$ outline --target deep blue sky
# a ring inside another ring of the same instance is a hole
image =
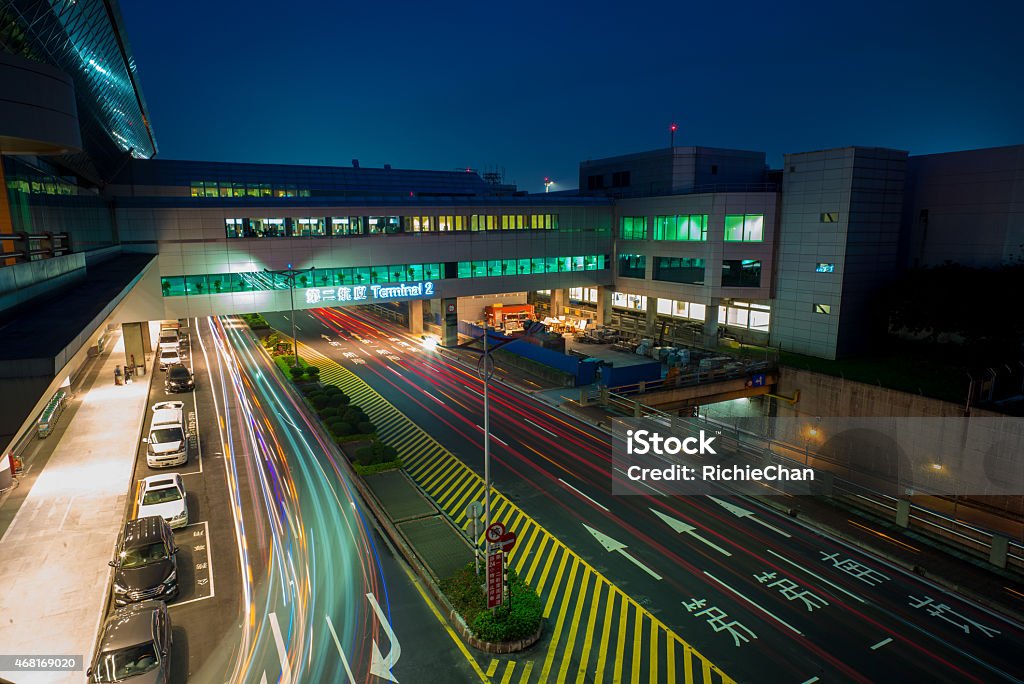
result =
[[[259,2],[234,0],[120,0],[162,158],[345,165],[357,157],[364,167],[505,169],[506,180],[537,192],[548,174],[564,189],[577,186],[578,161],[668,146],[668,123],[678,121],[677,143],[765,150],[770,164],[780,166],[782,154],[855,144],[888,146],[920,153],[1024,143],[1024,64],[1019,41],[1024,2],[786,2],[604,1],[546,3],[330,1]]]

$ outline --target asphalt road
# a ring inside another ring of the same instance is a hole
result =
[[[188,464],[171,470],[184,475],[191,525],[176,532],[181,596],[170,605],[174,632],[174,681],[291,682],[480,681],[408,570],[368,518],[333,450],[312,426],[297,397],[290,393],[246,327],[232,319],[203,319],[192,323],[192,350],[185,362],[193,366],[198,386],[194,392],[165,396],[162,377],[154,378],[149,404],[172,399],[183,401],[194,432]],[[145,444],[140,444],[136,479],[155,473],[145,463]]]
[[[612,473],[608,435],[517,392],[498,386],[492,390],[492,475],[496,488],[620,588],[736,680],[758,682],[877,681],[1021,681],[1024,673],[1017,647],[1024,637],[1021,627],[950,592],[740,497],[666,497],[644,490],[636,496],[611,496]],[[357,374],[475,471],[481,472],[482,414],[480,382],[472,373],[421,350],[418,339],[355,309],[303,312],[298,322],[302,341]],[[652,648],[650,657],[634,652],[644,664],[633,675],[645,679],[665,677],[664,651]],[[580,671],[592,671],[594,653],[582,650]],[[275,327],[291,330],[286,315],[267,315]],[[590,622],[600,631],[607,613]],[[580,640],[589,638],[582,629],[569,634]]]

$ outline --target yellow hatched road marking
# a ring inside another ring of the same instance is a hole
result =
[[[440,500],[442,497],[446,497],[457,486],[459,482],[465,475],[457,470],[455,470],[448,475],[444,480],[438,483],[437,488],[439,492],[436,499]]]
[[[621,676],[627,632],[627,624],[628,610],[630,606],[626,596],[623,593],[623,603],[619,619],[619,630],[617,636],[615,658],[612,664],[614,669],[612,683],[617,683],[622,681]]]
[[[549,681],[549,676],[555,655],[558,651],[558,646],[567,610],[569,606],[569,600],[563,600],[561,604],[549,647],[540,676],[540,681],[545,682]],[[567,584],[571,593],[574,581],[580,563],[578,558],[574,558]],[[555,586],[558,586],[558,578],[556,578]],[[564,566],[559,570],[559,578],[561,575],[561,570]],[[568,556],[568,554],[563,554],[563,558]]]
[[[607,598],[601,638],[598,647],[598,659],[595,684],[601,684],[604,674],[609,643],[609,639],[612,622],[613,613],[618,593],[613,587],[609,587]]]
[[[470,486],[473,482],[473,479],[467,477],[462,480],[461,484],[455,488],[451,495],[442,502],[438,503],[444,508],[448,508],[454,501],[456,499],[462,495],[466,488]]]
[[[666,673],[668,682],[676,682],[675,661],[676,640],[671,635],[667,635],[667,650]]]
[[[519,574],[523,565],[531,550],[534,543],[539,536],[539,526],[532,524],[532,520],[527,522],[527,530],[522,533],[523,540],[521,545],[517,543],[517,548],[513,550],[518,551],[514,564],[514,568],[517,574]]]
[[[532,660],[525,663],[525,667],[519,681],[519,684],[528,684],[531,672],[534,666],[534,662]]]
[[[494,674],[500,662],[500,660],[492,659],[486,671],[487,677],[493,677]]]
[[[651,626],[650,651],[649,681],[658,681],[658,645],[659,631],[656,625],[652,622]]]
[[[603,584],[600,580],[594,582],[594,589],[590,604],[590,608],[586,627],[584,633],[584,642],[580,660],[580,665],[577,671],[577,676],[576,680],[577,684],[583,682],[587,670],[589,658],[593,643],[594,629]]]
[[[543,552],[545,547],[550,539],[550,535],[538,525],[539,533],[541,536],[541,543],[537,550],[536,554],[524,581],[529,585],[532,586],[532,579],[537,568],[540,562],[545,555]],[[524,556],[523,561],[527,560]]]
[[[515,661],[508,661],[504,674],[501,680],[501,684],[510,684],[512,676],[515,666]]]
[[[579,593],[573,613],[570,630],[567,640],[567,645],[562,654],[561,664],[559,668],[557,681],[565,682],[567,673],[576,640],[576,635],[579,627],[580,617],[583,608],[591,574],[591,570],[585,567],[580,583]],[[573,591],[574,585],[571,576],[568,587],[569,592]]]
[[[471,499],[479,501],[482,497],[484,487],[477,482],[473,482],[473,486],[464,492],[461,499],[456,502],[454,506],[454,510],[458,510],[458,515],[453,518],[457,525],[462,518],[466,518],[466,505]]]
[[[642,622],[643,624],[643,615],[641,611],[637,611],[633,637],[632,668],[631,684],[639,684],[640,678],[641,650],[643,639]]]
[[[620,628],[616,645],[617,657],[611,665],[615,668],[614,681],[622,681],[618,671],[623,666],[624,635],[630,609],[637,610],[637,621],[641,627],[645,617],[651,621],[651,653],[656,653],[659,630],[665,633],[664,640],[668,647],[667,676],[674,667],[676,641],[683,648],[685,682],[693,684],[694,659],[700,662],[705,683],[709,683],[712,673],[719,674],[724,684],[735,683],[645,608],[617,588],[605,577],[498,492],[494,492],[491,500],[507,504],[508,511],[501,511],[515,516],[516,525],[522,524],[525,532],[531,523],[537,525],[537,532],[529,536],[530,540],[516,559],[517,570],[526,567],[529,553],[535,554],[525,581],[542,594],[551,569],[558,555],[562,554],[544,615],[550,616],[556,599],[560,598],[563,604],[560,608],[565,610],[573,594],[571,585],[561,586],[561,580],[568,557],[572,555],[574,567],[578,564],[593,574],[596,587],[604,582],[609,586],[604,628],[608,632],[617,594],[621,594]],[[462,486],[446,489],[442,498],[448,505],[440,504],[458,522],[465,518],[464,504],[474,492],[483,493],[482,478],[352,372],[320,353],[303,345],[306,357],[328,371],[320,374],[343,389],[353,398],[353,403],[364,408],[385,439],[390,434],[400,435],[405,444],[406,433],[402,426],[411,426],[418,453],[407,461],[406,472],[438,502],[436,492],[427,491],[429,486],[445,480],[437,477],[442,473],[451,476],[450,461],[461,464],[463,474],[454,481],[461,483],[463,477],[476,482],[475,486]],[[608,637],[603,636],[599,649],[598,682],[603,676],[603,666],[607,662]],[[536,569],[544,565],[539,582],[536,586],[532,584]],[[634,652],[641,648],[641,638],[634,635]],[[535,551],[532,547],[538,535],[541,540]]]

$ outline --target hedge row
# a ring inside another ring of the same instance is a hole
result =
[[[485,641],[496,643],[524,639],[534,634],[543,620],[543,604],[538,594],[516,575],[514,570],[508,570],[509,595],[504,603],[493,610],[486,608],[486,595],[484,589],[484,575],[476,576],[474,564],[470,563],[439,584],[442,590],[476,637]]]
[[[351,398],[340,389],[329,385],[322,388],[316,385],[310,385],[303,388],[303,393],[337,443],[372,437],[375,432],[375,427],[361,408],[351,405]]]

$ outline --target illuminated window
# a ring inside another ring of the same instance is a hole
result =
[[[351,216],[347,217],[331,217],[331,234],[335,236],[353,236],[363,234],[363,217],[359,216]]]
[[[620,235],[623,240],[645,240],[647,236],[646,221],[646,217],[642,216],[628,216],[622,218],[621,230]]]
[[[815,271],[818,273],[833,273],[835,270],[835,263],[830,263],[818,262]]]
[[[633,254],[619,254],[618,259],[618,275],[621,277],[644,278],[646,273],[646,256]]]
[[[708,215],[699,215],[661,216],[655,217],[654,230],[654,239],[666,241],[707,241],[707,229]]]
[[[703,285],[705,281],[705,259],[695,258],[665,257],[658,256],[654,260],[654,266],[653,279],[661,281]]]
[[[754,215],[725,215],[725,241],[742,242],[758,242],[763,241],[764,216],[760,214]]]
[[[243,229],[244,221],[240,218],[225,218],[225,230],[227,238],[240,238],[244,237],[244,227]]]
[[[838,222],[838,212],[828,212],[820,214],[820,221],[824,223],[834,223]]]
[[[815,314],[820,314],[829,315],[831,312],[831,307],[829,304],[815,303],[813,306],[813,310]]]

